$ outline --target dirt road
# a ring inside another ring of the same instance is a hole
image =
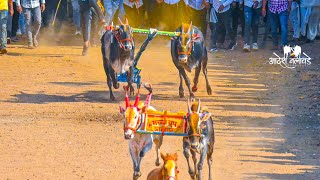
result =
[[[0,179],[131,179],[133,171],[127,143],[123,138],[122,117],[118,111],[119,104],[123,105],[124,92],[117,90],[115,94],[117,102],[110,102],[99,47],[91,48],[89,57],[81,57],[81,46],[41,46],[35,50],[26,49],[19,44],[10,47],[8,56],[0,56]],[[272,54],[270,50],[248,53],[237,51],[230,53],[220,52],[209,55],[209,76],[213,89],[213,96],[206,95],[204,76],[200,75],[200,87],[196,94],[214,115],[216,134],[216,143],[214,155],[214,179],[320,179],[320,104],[320,71],[319,54],[314,47],[319,47],[320,41],[301,47],[314,58],[312,66],[297,70],[289,70],[270,65],[266,62]],[[165,47],[166,41],[154,40],[142,56],[139,66],[143,68],[142,75],[144,82],[151,82],[154,86],[153,106],[160,110],[186,111],[186,99],[178,98],[178,74],[170,58],[169,48]],[[161,152],[179,152],[179,179],[188,179],[187,165],[182,152],[182,139],[178,137],[165,137]],[[155,152],[153,148],[142,161],[142,179],[146,179],[147,173],[154,168]],[[203,176],[207,177],[208,171],[205,163]],[[147,92],[142,89],[142,95]]]

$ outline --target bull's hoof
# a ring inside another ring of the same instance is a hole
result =
[[[180,98],[184,98],[184,92],[179,92],[179,96]]]
[[[159,166],[160,164],[160,160],[158,158],[155,163],[156,166]]]
[[[196,178],[197,178],[195,173],[191,174],[190,175],[191,179],[196,180]]]
[[[190,100],[195,100],[195,97],[193,93],[191,93],[190,96]]]
[[[114,95],[110,95],[110,99],[113,101],[115,101],[115,99]]]
[[[120,83],[116,83],[114,85],[113,83],[113,87],[116,89],[119,89],[120,85]]]
[[[135,94],[134,89],[132,85],[130,86],[129,84],[130,94],[132,96],[136,95]]]
[[[133,176],[133,180],[137,180],[140,176],[141,178],[141,172],[134,172]]]
[[[207,89],[207,93],[208,95],[212,95],[212,90],[210,86],[208,86]]]
[[[134,91],[130,91],[130,96],[134,96],[135,94],[135,92]]]
[[[192,92],[197,92],[198,89],[197,86],[193,86],[192,88]]]

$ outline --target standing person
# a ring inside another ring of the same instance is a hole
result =
[[[46,2],[46,10],[42,15],[42,19],[45,29],[48,29],[52,24],[55,33],[58,34],[60,31],[62,27],[63,21],[65,21],[67,17],[67,1],[65,0],[61,0],[61,3],[60,0],[51,0]],[[56,18],[54,23],[52,23],[54,19],[53,19],[56,12],[57,12]],[[60,6],[59,3],[59,1],[60,2]],[[59,8],[58,6],[59,5]]]
[[[90,16],[91,8],[93,8],[98,15],[99,18],[101,23],[105,23],[106,22],[104,18],[104,16],[99,6],[98,5],[96,0],[79,0],[80,4],[80,11],[81,17],[80,21],[81,23],[81,27],[83,35],[84,44],[82,54],[84,56],[86,56],[88,52],[88,49],[90,45]]]
[[[230,41],[229,45],[227,46],[227,50],[234,50],[237,44],[236,40],[235,35],[232,30],[232,19],[230,5],[233,1],[234,0],[206,0],[211,3],[213,7],[212,10],[214,10],[217,17],[217,22],[215,23],[211,23],[210,27],[211,31],[215,33],[212,46],[212,51],[217,51],[216,41],[218,43],[219,43],[221,48],[223,48],[224,40],[225,42],[225,37],[223,32],[225,31],[226,35],[229,37]]]
[[[201,31],[203,34],[204,38],[206,38],[207,23],[206,20],[207,9],[205,7],[206,0],[185,0],[185,2],[187,6],[187,12],[189,16],[189,22],[192,21],[193,25],[197,26]],[[206,1],[209,2],[209,0]]]
[[[13,7],[14,13],[12,17],[12,21],[11,36],[11,41],[16,42],[18,41],[18,39],[16,35],[17,35],[17,32],[19,28],[19,12],[17,11],[16,0],[13,0]]]
[[[300,36],[300,10],[299,5],[300,7],[299,3],[301,2],[294,0],[292,3],[292,8],[290,13],[289,18],[291,22],[293,30],[293,37],[292,41],[295,43],[297,43]]]
[[[261,8],[262,4],[262,0],[244,0],[244,10],[245,16],[244,14],[245,20],[245,43],[243,49],[245,51],[250,51],[251,42],[250,41],[251,28],[252,30],[252,36],[253,34],[252,43],[252,49],[254,50],[258,50],[259,48],[257,43],[258,35],[258,28],[260,16]]]
[[[76,30],[74,35],[81,35],[80,20],[80,9],[79,0],[71,0],[72,5],[73,17],[73,22],[76,27]]]
[[[239,23],[239,19],[241,16],[241,12],[240,7],[242,4],[243,3],[242,0],[234,0],[231,5],[232,24],[232,30],[233,36],[235,39],[236,42],[237,40],[237,36]]]
[[[13,16],[14,11],[13,10],[13,5],[12,0],[1,0],[0,3],[0,26],[1,30],[0,45],[0,54],[6,54],[7,52],[6,48],[7,44],[7,27],[8,11],[9,9],[10,16]]]
[[[19,28],[17,32],[18,35],[19,33],[23,36],[21,37],[26,37],[26,35],[27,31],[26,33],[25,19],[24,15],[20,13],[18,13],[19,15],[19,21],[18,25],[19,23]]]
[[[210,41],[211,39],[210,48],[210,52],[216,52],[218,51],[217,44],[217,34],[218,36],[217,27],[218,20],[217,17],[217,13],[214,7],[213,6],[213,0],[211,0],[206,3],[206,8],[208,8],[210,9],[209,18],[209,27],[211,31],[211,36]]]
[[[318,0],[301,0],[300,3],[300,16],[301,18],[300,31],[304,41],[305,39],[307,44],[311,42],[315,39],[317,32],[317,27],[319,23],[320,15],[320,1]]]
[[[281,32],[281,46],[287,45],[288,25],[288,14],[290,13],[292,0],[269,0],[268,2],[269,14],[268,18],[270,18],[271,28],[273,43],[273,50],[278,50],[279,48],[278,35],[277,30],[280,22]],[[262,11],[262,15],[265,16],[266,14],[266,6],[267,0],[263,0]],[[277,23],[277,22],[278,17],[279,19],[279,23]]]
[[[23,12],[26,22],[26,26],[28,42],[28,48],[33,48],[38,46],[37,36],[38,36],[41,25],[41,12],[45,12],[45,0],[41,0],[41,5],[39,1],[40,0],[20,0],[22,1],[18,0],[16,1],[17,5],[17,10],[19,13]],[[32,23],[32,19],[34,19],[34,23]],[[33,24],[34,26],[31,25]],[[33,28],[33,33],[32,31]]]

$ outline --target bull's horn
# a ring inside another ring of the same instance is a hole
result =
[[[188,113],[189,113],[193,112],[191,110],[189,97],[187,103],[188,109]]]
[[[127,109],[129,106],[129,98],[126,90],[125,100],[126,106]]]
[[[197,113],[200,113],[200,99],[198,99],[198,104]]]
[[[126,25],[129,25],[128,19],[126,17]]]
[[[121,25],[124,25],[123,22],[122,22],[120,17],[118,17],[118,19]]]
[[[138,91],[134,105],[134,107],[138,107],[138,105],[140,97],[139,88]]]
[[[189,34],[191,30],[192,26],[192,20],[189,26],[189,28],[187,34]]]

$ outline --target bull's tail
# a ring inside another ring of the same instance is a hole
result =
[[[106,56],[106,44],[105,37],[106,33],[104,33],[101,38],[101,45],[102,43],[101,47],[101,51],[104,63],[105,63],[106,59],[107,61]]]
[[[110,71],[108,67],[108,62],[107,51],[106,53],[107,49],[107,46],[106,33],[104,33],[101,39],[101,51],[103,60],[103,64],[106,76],[108,77],[108,73],[110,73]]]

